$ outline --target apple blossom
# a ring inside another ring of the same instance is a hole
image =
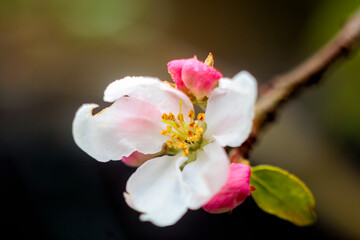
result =
[[[223,147],[228,146],[234,147],[242,144],[248,136],[251,130],[254,113],[254,104],[257,93],[256,81],[248,72],[241,72],[232,79],[221,78],[216,88],[209,94],[206,111],[195,116],[193,105],[188,97],[182,92],[155,78],[145,77],[127,77],[115,81],[108,86],[104,94],[104,101],[113,103],[109,107],[96,114],[91,113],[99,105],[93,104],[85,104],[78,109],[73,122],[73,132],[74,140],[80,148],[99,161],[122,160],[129,165],[136,166],[140,165],[128,180],[124,196],[129,206],[141,213],[140,220],[149,221],[158,226],[165,226],[172,225],[180,219],[188,209],[199,209],[206,204],[221,190],[228,178],[230,162]]]

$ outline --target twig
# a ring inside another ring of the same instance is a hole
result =
[[[320,80],[327,69],[354,51],[360,39],[360,9],[345,23],[343,27],[333,39],[311,57],[297,67],[290,71],[269,81],[269,84],[262,86],[260,93],[260,97],[256,104],[256,109],[253,127],[251,134],[244,144],[238,148],[232,149],[246,158],[247,158],[260,133],[268,123],[272,122],[275,116],[281,107],[305,86],[312,85]]]

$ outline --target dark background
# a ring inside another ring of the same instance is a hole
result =
[[[359,4],[357,0],[343,0],[253,1],[123,0],[70,0],[56,1],[0,0],[0,210],[2,239],[213,239],[227,236],[233,239],[248,238],[281,238],[353,239],[360,238],[360,159],[360,114],[359,110],[360,96],[360,56],[354,54],[342,65],[328,73],[324,82],[308,90],[285,108],[274,125],[264,135],[250,159],[253,165],[264,163],[278,166],[288,170],[302,179],[312,191],[317,202],[318,221],[315,225],[301,228],[263,212],[249,198],[231,214],[211,215],[202,210],[190,211],[174,226],[162,228],[138,221],[138,213],[127,207],[122,195],[128,178],[134,170],[120,162],[99,163],[80,150],[72,140],[71,125],[75,112],[82,103],[93,102],[105,106],[102,100],[103,92],[111,81],[129,75],[155,76],[169,81],[166,65],[169,60],[196,56],[203,61],[210,50],[214,55],[216,67],[228,78],[245,69],[252,73],[261,83],[295,66],[318,49],[334,35]],[[4,238],[8,233],[12,237]]]

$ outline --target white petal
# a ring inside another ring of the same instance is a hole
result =
[[[201,150],[197,150],[197,157],[196,161],[187,164],[183,170],[183,178],[185,183],[187,187],[190,192],[190,197],[188,201],[188,207],[191,209],[197,209],[210,200],[221,188],[225,183],[227,179],[228,173],[229,161],[226,153],[222,147],[218,143],[214,142],[207,145]]]
[[[182,101],[182,112],[186,117],[189,110],[193,110],[193,106],[189,98],[182,92],[159,80],[160,79],[149,77],[125,77],[125,78],[112,82],[106,89],[104,93],[104,101],[112,102],[119,98],[123,96],[128,96],[135,97],[142,100],[149,102],[158,107],[159,110],[163,113],[167,113],[171,112],[175,115],[179,113],[179,102]]]
[[[164,156],[149,160],[142,165],[132,174],[127,183],[125,197],[126,201],[131,208],[143,213],[139,218],[143,221],[150,221],[156,225],[161,226],[168,226],[175,223],[184,215],[187,210],[186,200],[187,196],[181,174],[180,165],[188,159],[186,157],[172,156]]]
[[[218,88],[214,89],[209,98],[205,115],[205,121],[207,124],[207,130],[205,133],[205,137],[211,138],[211,136],[217,140],[220,145],[234,147],[239,146],[246,140],[250,133],[255,110],[255,102],[257,94],[257,85],[256,80],[247,72],[243,71],[238,74],[232,80],[224,78],[220,79]]]
[[[127,97],[123,97],[114,102],[114,104],[95,115],[92,115],[92,109],[99,106],[95,104],[84,104],[76,113],[73,123],[73,136],[77,144],[80,148],[99,161],[119,160],[123,157],[129,156],[132,152],[137,151],[146,154],[156,153],[161,150],[163,144],[167,138],[159,133],[165,128],[165,124],[161,122],[161,114],[159,110],[151,104],[134,98]]]

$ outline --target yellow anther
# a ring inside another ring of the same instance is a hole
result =
[[[163,113],[161,117],[162,118],[162,122],[166,124],[166,129],[161,131],[161,134],[169,136],[169,138],[166,142],[166,146],[170,148],[174,147],[175,148],[182,149],[182,153],[185,157],[189,153],[191,148],[197,139],[201,138],[203,132],[203,128],[199,127],[199,123],[194,120],[196,115],[193,109],[188,112],[188,117],[192,120],[188,125],[184,120],[184,116],[181,111],[182,109],[182,102],[179,102],[179,112],[177,116],[170,112],[169,114]],[[205,117],[205,113],[200,113],[197,117],[199,121],[204,121]]]
[[[178,135],[174,133],[171,133],[170,136],[173,140],[181,142],[183,142],[183,139]]]
[[[195,112],[192,110],[190,110],[188,114],[188,117],[193,120],[195,117]]]
[[[188,148],[185,148],[184,150],[183,148],[182,155],[185,156],[189,153],[189,149]]]
[[[189,138],[189,141],[193,142],[200,138],[200,135],[196,134],[198,135],[195,135]]]
[[[179,113],[177,116],[177,118],[180,122],[183,121],[184,118],[182,113]]]
[[[203,113],[199,113],[197,117],[198,120],[200,121],[204,121],[205,117],[205,114]]]
[[[180,142],[181,142],[185,141],[179,136],[175,136],[177,137],[175,139]]]
[[[170,120],[175,121],[175,115],[174,114],[170,112],[168,118]]]
[[[167,130],[163,130],[162,129],[161,134],[165,136],[169,134],[170,132]]]
[[[166,142],[166,143],[168,147],[172,147],[174,143],[173,142],[171,139],[168,139]]]
[[[196,128],[197,135],[198,134],[204,133],[203,132],[203,128]]]
[[[176,142],[175,145],[176,148],[184,148],[182,149],[186,148],[186,144],[181,142]]]
[[[169,118],[169,116],[165,113],[163,113],[161,117],[163,120],[168,120]]]
[[[209,66],[212,67],[213,67],[214,63],[214,61],[212,53],[209,53],[209,54],[204,63]]]
[[[189,137],[190,135],[190,137],[194,135],[194,132],[191,130],[187,130],[187,132],[186,132]]]

